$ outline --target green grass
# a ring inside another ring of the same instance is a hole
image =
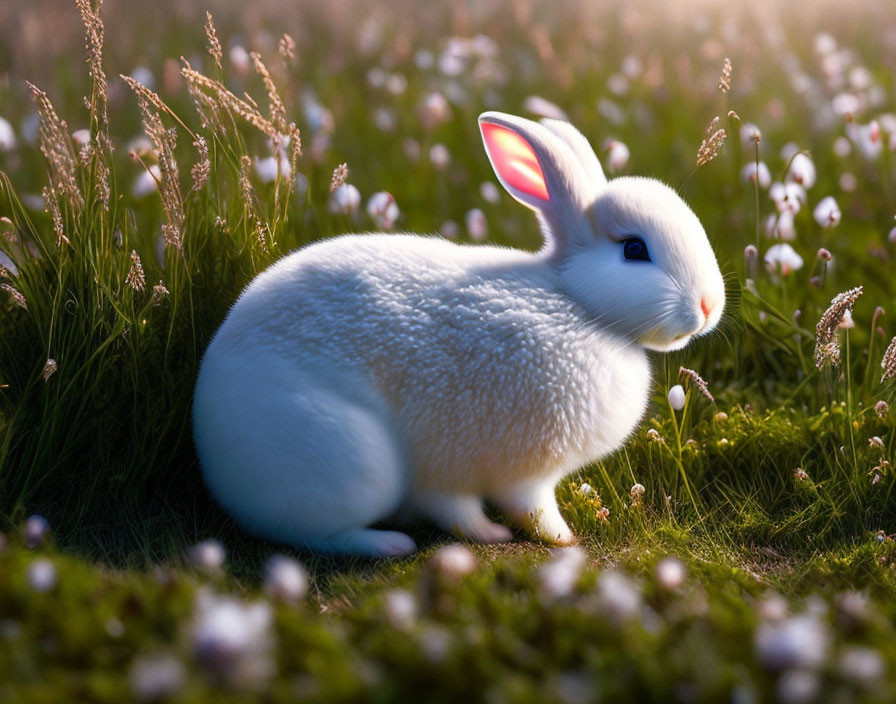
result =
[[[833,635],[823,663],[810,668],[824,696],[888,701],[895,683],[893,541],[876,537],[896,530],[893,470],[872,484],[873,467],[895,461],[896,385],[880,382],[880,358],[895,329],[894,245],[886,240],[896,206],[894,155],[836,157],[832,147],[845,122],[827,112],[838,87],[827,85],[813,37],[828,30],[881,89],[882,103],[854,117],[861,124],[894,109],[893,44],[886,34],[885,5],[869,1],[807,19],[795,10],[723,8],[657,14],[641,3],[590,8],[535,2],[529,18],[496,5],[401,7],[264,8],[250,19],[228,4],[212,8],[226,55],[223,72],[205,55],[201,12],[181,8],[183,21],[168,27],[140,8],[106,7],[109,130],[116,150],[79,166],[76,179],[87,205],[60,210],[69,244],[58,246],[51,217],[31,202],[47,181],[47,165],[35,143],[0,154],[0,247],[17,262],[18,273],[3,280],[26,297],[27,310],[0,290],[0,510],[11,544],[0,553],[0,636],[16,644],[0,656],[5,692],[23,699],[126,699],[130,664],[149,653],[172,652],[190,673],[176,700],[250,696],[214,683],[188,636],[195,588],[205,580],[182,557],[197,540],[215,536],[228,548],[226,571],[210,579],[217,589],[255,598],[266,558],[281,548],[246,536],[211,500],[200,479],[189,428],[190,393],[203,350],[243,286],[278,257],[318,238],[376,228],[363,209],[352,218],[327,209],[331,171],[343,161],[364,198],[387,189],[401,208],[400,230],[434,233],[449,219],[462,224],[468,208],[484,209],[491,242],[534,250],[540,240],[533,216],[506,196],[487,203],[478,186],[494,179],[481,147],[475,116],[490,108],[523,114],[525,97],[536,94],[558,103],[599,150],[610,137],[628,143],[633,157],[624,172],[655,176],[679,188],[705,225],[727,280],[728,304],[720,331],[676,354],[655,357],[655,392],[648,416],[624,449],[558,486],[559,504],[591,558],[574,596],[557,603],[544,596],[536,571],[547,550],[524,539],[502,548],[475,548],[481,567],[467,579],[442,584],[426,560],[450,538],[422,524],[413,533],[424,550],[413,560],[377,563],[299,555],[311,572],[312,592],[301,605],[276,607],[273,698],[400,700],[425,692],[431,700],[541,701],[574,697],[583,686],[598,700],[719,701],[742,691],[764,699],[786,689],[788,676],[762,665],[754,642],[767,589],[785,594],[793,614],[828,603],[820,618]],[[246,89],[268,114],[264,85],[252,71],[242,75],[226,59],[233,43],[259,49],[303,138],[298,170],[309,182],[305,194],[251,178],[258,200],[250,207],[240,184],[240,156],[269,156],[264,136],[237,116],[222,134],[202,126],[184,86],[165,59],[180,56],[239,95]],[[788,166],[778,150],[790,140],[812,155],[819,176],[795,222],[803,268],[784,278],[761,271],[748,286],[744,246],[772,244],[755,229],[775,208],[739,176],[755,154],[741,145],[731,110],[761,128],[760,156],[779,180]],[[143,166],[128,157],[128,142],[141,130],[136,98],[116,77],[142,62],[154,72],[160,96],[178,117],[161,116],[175,130],[185,215],[182,253],[170,246],[157,258],[158,231],[166,220],[157,192],[138,199],[131,189]],[[45,90],[70,129],[102,130],[96,97],[73,39],[61,60],[46,64],[39,45],[0,57],[0,105],[16,128],[29,111],[25,78]],[[856,328],[840,334],[843,367],[817,371],[813,361],[814,325],[837,292],[864,285],[854,312]],[[24,575],[34,556],[16,537],[31,512],[50,519],[59,584],[48,594],[35,593]],[[612,566],[636,577],[646,606],[633,622],[612,623],[597,583]],[[449,32],[491,35],[498,50],[453,78],[439,73],[438,62]],[[887,674],[865,690],[838,665],[849,644],[875,649]],[[398,586],[417,594],[423,615],[407,634],[384,617],[383,593]],[[710,405],[691,387],[685,411],[674,413],[665,399],[682,363],[706,378],[717,401]],[[731,134],[719,158],[694,172],[696,148],[714,115]],[[658,585],[653,566],[671,553],[688,566],[686,585],[671,594]],[[450,118],[430,131],[420,123],[419,102],[431,90],[449,95]],[[190,168],[197,158],[191,133],[205,136],[213,158],[209,182],[190,193]],[[835,195],[844,215],[838,227],[825,231],[812,219],[812,208],[825,195]],[[620,96],[607,89],[628,55],[645,68]],[[75,23],[77,10],[66,6],[33,9],[49,27]],[[312,96],[333,113],[333,129],[316,133],[307,106]],[[94,198],[100,158],[112,170],[110,209]],[[372,67],[407,80],[397,96],[368,80]],[[277,31],[297,37],[297,57],[285,63],[276,53]],[[125,284],[135,249],[146,271],[146,291]],[[841,596],[858,590],[868,597],[867,614],[850,616]],[[726,96],[716,88],[723,57],[734,62],[733,89]],[[823,245],[835,255],[820,288],[808,284],[823,268],[815,253]],[[433,144],[446,145],[452,162],[442,171],[426,158]],[[383,131],[373,119],[376,110],[388,110],[395,128]],[[871,328],[877,305],[886,308],[882,337]],[[432,50],[437,65],[419,67],[413,52]],[[269,227],[273,243],[259,244],[255,218]],[[108,634],[109,618],[123,622],[125,636]],[[169,294],[155,302],[152,287],[161,279]],[[423,158],[408,156],[406,139],[415,139]],[[601,500],[579,494],[582,481],[594,487]],[[629,494],[635,482],[646,488],[637,505]],[[58,366],[46,382],[41,375],[50,357]],[[430,651],[441,639],[451,645],[439,658]],[[854,175],[855,190],[841,188],[842,174]],[[622,115],[613,125],[609,99]],[[93,95],[92,114],[80,100]]]

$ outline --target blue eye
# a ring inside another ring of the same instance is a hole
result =
[[[636,260],[651,261],[646,245],[642,239],[638,237],[630,237],[622,240],[624,257],[629,260]]]

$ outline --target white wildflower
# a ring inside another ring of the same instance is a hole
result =
[[[578,489],[578,493],[583,496],[589,496],[594,493],[594,489],[590,484],[586,483],[582,483]]]
[[[474,554],[465,546],[461,544],[453,544],[439,548],[432,556],[429,561],[430,566],[440,575],[450,578],[460,578],[472,573],[476,570],[478,562]]]
[[[573,592],[582,570],[587,561],[587,555],[581,547],[567,547],[551,549],[551,559],[537,570],[536,577],[542,594],[549,599],[561,599],[570,596]]]
[[[247,74],[252,66],[252,61],[249,54],[245,48],[239,45],[235,45],[228,51],[228,56],[231,66],[236,73],[242,75]]]
[[[765,189],[769,187],[771,183],[771,174],[766,164],[762,161],[758,162],[753,161],[748,163],[742,168],[741,175],[743,181],[750,183],[758,182],[760,188]]]
[[[816,180],[816,171],[814,163],[809,156],[804,153],[797,153],[791,161],[787,176],[787,180],[800,184],[806,189],[810,189],[814,184]]]
[[[764,258],[765,263],[768,269],[772,271],[779,271],[781,275],[786,276],[793,272],[803,267],[803,258],[794,250],[792,246],[786,243],[780,243],[771,246],[766,252]]]
[[[304,568],[296,559],[283,555],[274,555],[266,562],[265,569],[264,591],[269,598],[292,602],[300,601],[308,591],[308,577]]]
[[[131,692],[137,699],[145,701],[154,701],[169,697],[179,691],[185,684],[187,677],[187,672],[182,662],[173,655],[161,654],[163,655],[141,656],[134,660],[129,669],[128,678]]]
[[[624,621],[629,620],[637,616],[641,607],[642,599],[639,587],[631,578],[616,570],[608,570],[601,573],[598,579],[597,587],[600,601],[606,614],[615,621]]]
[[[214,572],[220,570],[225,560],[226,554],[224,547],[218,540],[212,539],[208,539],[193,546],[189,551],[189,558],[193,565],[201,570],[208,572]]]
[[[26,546],[33,549],[43,544],[49,538],[49,525],[47,520],[42,516],[35,514],[27,518],[24,525],[24,538]]]
[[[686,569],[684,563],[679,559],[671,556],[662,559],[655,567],[655,573],[657,581],[662,588],[671,591],[677,589],[683,584],[686,574]]]
[[[806,202],[806,192],[802,185],[795,182],[789,181],[785,183],[776,182],[771,185],[769,191],[769,196],[775,204],[778,211],[783,212],[788,211],[794,214],[799,212],[802,204]]]
[[[46,558],[37,558],[28,565],[26,572],[26,579],[29,585],[34,591],[42,593],[50,591],[54,589],[57,583],[57,571],[55,566],[52,561]]]
[[[820,691],[821,685],[818,675],[810,671],[796,669],[783,672],[777,683],[776,688],[777,701],[781,704],[808,704],[815,701]]]
[[[764,622],[758,627],[755,637],[755,646],[757,655],[761,663],[766,667],[773,670],[783,670],[789,668],[812,668],[820,666],[824,662],[828,645],[828,633],[826,628],[816,615],[806,613],[776,622]]]
[[[331,193],[328,206],[331,213],[337,214],[350,215],[357,212],[361,203],[361,195],[358,189],[353,185],[348,183],[344,183],[339,186]]]
[[[135,180],[132,189],[132,195],[136,198],[142,198],[154,192],[158,189],[158,184],[161,177],[161,172],[160,167],[156,164],[152,164],[149,168],[142,171]]]
[[[481,241],[487,238],[488,232],[488,226],[486,217],[482,210],[478,208],[473,208],[466,213],[465,218],[466,228],[471,238],[475,241]]]
[[[484,200],[490,203],[497,203],[500,199],[500,191],[493,181],[485,181],[480,184],[480,194]]]
[[[4,118],[0,116],[0,152],[8,152],[16,148],[16,135],[10,122]]]
[[[384,608],[387,620],[394,629],[405,631],[411,629],[417,622],[419,609],[416,597],[410,592],[404,589],[395,588],[388,591],[384,594]]]
[[[845,136],[840,136],[833,142],[833,151],[836,156],[841,158],[845,158],[851,153],[852,147],[851,143]]]
[[[273,618],[271,607],[265,603],[244,603],[230,597],[217,595],[202,588],[197,594],[196,611],[191,628],[191,638],[198,663],[213,678],[234,686],[251,687],[265,683],[273,673],[274,665],[269,653],[274,642],[270,631]]]
[[[748,122],[741,125],[739,132],[740,140],[743,147],[751,152],[755,150],[755,144],[761,140],[761,133],[757,125]]]
[[[439,233],[444,239],[454,240],[458,237],[460,228],[457,222],[453,220],[445,220],[439,228]]]
[[[441,170],[445,169],[450,164],[451,158],[450,152],[444,144],[440,143],[436,143],[431,148],[429,154],[430,161],[436,169]]]
[[[630,151],[626,144],[618,140],[612,140],[607,144],[608,154],[608,164],[609,168],[612,172],[616,172],[620,171],[626,167],[629,161],[630,155]]]
[[[680,384],[676,384],[668,391],[668,401],[672,408],[677,411],[684,408],[686,400],[686,395],[684,389]]]
[[[370,216],[376,223],[379,228],[387,230],[392,230],[400,214],[400,212],[393,196],[389,193],[385,191],[380,191],[372,195],[368,201],[367,206],[367,211]]]
[[[443,94],[438,92],[433,92],[426,95],[421,102],[418,111],[419,118],[421,123],[426,130],[430,131],[444,123],[450,118],[450,106],[447,100]]]
[[[879,652],[870,648],[859,646],[847,646],[842,650],[836,667],[843,678],[870,689],[881,680],[885,673],[885,665]]]
[[[827,196],[818,203],[813,212],[813,216],[820,226],[826,229],[834,228],[841,220],[841,212],[835,200],[832,196]]]

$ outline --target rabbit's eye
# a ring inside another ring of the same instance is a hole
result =
[[[622,241],[624,257],[630,260],[638,260],[651,261],[646,245],[642,239],[637,237],[631,237]]]

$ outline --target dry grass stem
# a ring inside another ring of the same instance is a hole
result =
[[[347,163],[342,163],[334,169],[330,185],[330,192],[334,192],[338,188],[345,183],[349,172]]]
[[[839,294],[833,298],[830,305],[821,317],[816,327],[816,335],[815,360],[816,368],[821,369],[827,364],[839,367],[840,361],[840,350],[837,336],[839,326],[847,311],[851,312],[856,301],[863,294],[863,287],[859,286]]]
[[[708,163],[717,157],[720,149],[724,142],[727,136],[726,130],[722,128],[718,128],[719,118],[717,115],[711,122],[702,141],[697,153],[697,167],[700,167]]]
[[[12,285],[5,283],[0,284],[0,289],[5,290],[11,297],[14,304],[19,307],[24,309],[28,309],[26,298]]]
[[[729,58],[725,58],[719,82],[719,89],[724,93],[728,93],[731,88],[731,83],[732,65]]]
[[[896,378],[896,336],[891,341],[884,353],[881,364],[883,371],[881,382],[891,379]]]
[[[294,39],[288,34],[285,32],[278,42],[278,52],[284,61],[286,63],[287,63],[295,58],[295,49],[296,45]]]
[[[204,89],[212,92],[219,103],[241,117],[273,140],[280,138],[280,133],[270,121],[261,114],[257,107],[236,96],[231,92],[219,81],[212,79],[193,69],[187,61],[182,58],[183,65],[181,72],[188,83],[198,89]]]
[[[208,49],[209,53],[214,60],[219,70],[223,70],[222,62],[223,56],[222,48],[217,36],[216,30],[213,21],[212,13],[206,11],[206,21],[205,30],[208,41]]]
[[[57,245],[60,247],[64,245],[70,245],[70,241],[64,233],[63,222],[57,192],[51,185],[43,188],[42,193],[46,206],[46,211],[52,216],[54,231],[57,237]]]
[[[131,258],[131,265],[126,280],[126,284],[136,292],[142,292],[145,288],[145,275],[140,258],[136,251],[132,249]]]
[[[36,107],[39,118],[40,148],[50,168],[52,186],[66,196],[73,210],[80,210],[84,205],[84,200],[78,184],[77,171],[77,158],[69,136],[66,122],[60,119],[46,94],[31,83],[26,81]]]
[[[707,382],[695,371],[682,366],[679,370],[679,376],[686,376],[690,381],[709,402],[714,403],[714,399],[708,388]]]
[[[281,135],[287,133],[286,112],[286,108],[277,90],[267,66],[263,62],[258,52],[251,52],[250,56],[254,63],[256,70],[264,83],[269,101],[269,120],[277,129]]]

